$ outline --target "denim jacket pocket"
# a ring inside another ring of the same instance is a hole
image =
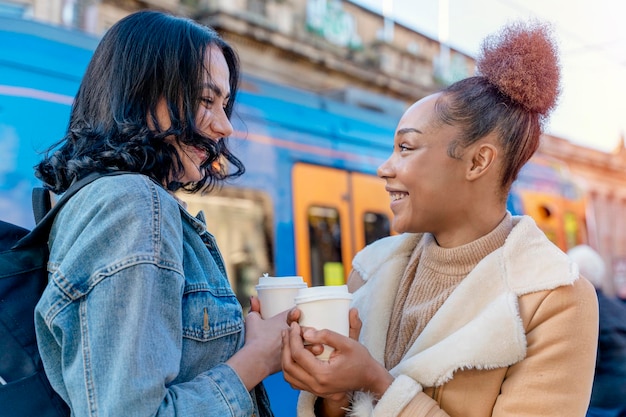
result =
[[[241,307],[236,297],[230,288],[212,288],[204,284],[192,284],[185,287],[182,301],[183,325],[183,337],[201,342],[205,342],[238,332],[243,331],[243,319]]]

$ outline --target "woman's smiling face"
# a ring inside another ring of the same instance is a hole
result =
[[[217,142],[223,138],[231,136],[233,129],[225,110],[230,98],[229,67],[221,50],[215,46],[210,46],[207,50],[204,66],[209,69],[206,74],[200,104],[196,113],[195,122],[198,129],[206,136]],[[201,181],[205,174],[205,170],[202,166],[208,158],[207,151],[199,147],[182,143],[173,138],[169,138],[170,143],[175,147],[182,163],[183,169],[180,177],[175,180],[185,184]],[[157,117],[163,130],[169,128],[169,116],[165,99],[157,106]]]
[[[461,133],[458,128],[437,121],[435,117],[435,104],[441,94],[434,94],[419,101],[410,107],[400,120],[395,134],[393,154],[378,169],[378,175],[386,181],[386,189],[391,199],[390,207],[394,215],[392,226],[396,232],[429,232],[435,234],[443,232],[448,228],[454,228],[455,218],[459,210],[465,202],[463,189],[464,179],[464,160],[450,157],[448,153],[449,144]]]

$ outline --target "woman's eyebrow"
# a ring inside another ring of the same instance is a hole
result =
[[[397,131],[397,135],[402,135],[410,133],[414,133],[423,134],[423,132],[418,129],[414,128],[403,128]]]
[[[222,97],[226,99],[230,97],[230,91],[229,93],[224,95],[223,91],[218,86],[211,82],[206,82],[203,87],[212,90],[217,96]]]

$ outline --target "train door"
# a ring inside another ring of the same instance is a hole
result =
[[[587,234],[587,227],[585,215],[585,210],[586,204],[585,200],[582,198],[578,200],[564,200],[564,216],[563,220],[564,226],[564,237],[565,251],[566,251],[578,245],[587,243],[588,239]]]
[[[299,163],[295,165],[292,173],[293,193],[293,215],[297,262],[297,271],[311,286],[326,285],[339,285],[344,283],[351,268],[351,260],[355,253],[369,243],[379,238],[390,234],[390,223],[391,215],[388,196],[384,189],[384,182],[375,176],[356,173],[330,168]]]

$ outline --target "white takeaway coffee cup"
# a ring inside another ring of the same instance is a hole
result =
[[[300,289],[306,288],[307,285],[300,276],[271,277],[266,274],[259,278],[259,283],[255,286],[261,306],[261,314],[262,318],[267,319],[276,315],[295,306],[295,297]]]
[[[328,329],[345,336],[349,336],[349,311],[352,298],[352,294],[348,292],[347,285],[339,285],[335,286],[319,286],[300,289],[295,299],[295,303],[301,313],[299,323],[301,327],[311,327],[317,330]],[[321,360],[328,360],[334,348],[324,345],[324,351],[316,357]]]

